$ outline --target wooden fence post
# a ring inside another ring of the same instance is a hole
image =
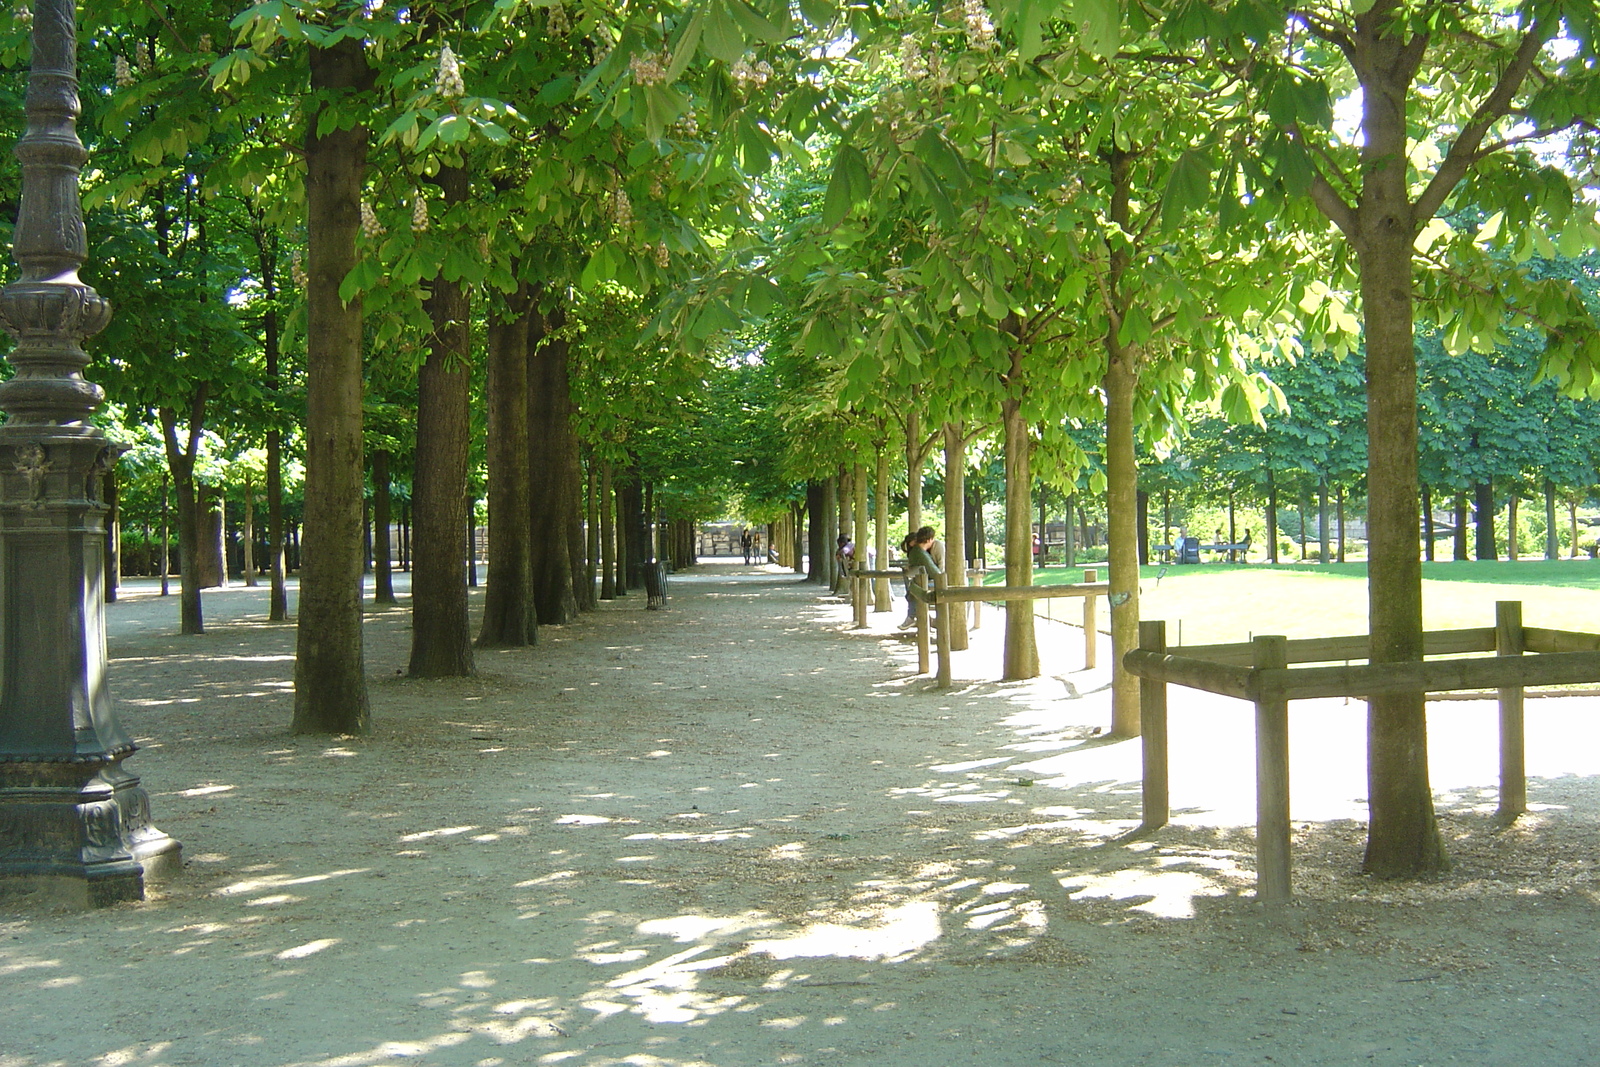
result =
[[[854,618],[854,628],[863,629],[868,627],[867,613],[870,579],[863,577],[860,573],[865,569],[861,561],[856,560],[851,563],[851,575],[852,603]]]
[[[950,615],[952,610],[965,610],[964,605],[951,603],[942,596],[948,584],[945,574],[941,572],[934,576],[935,602],[935,619],[938,657],[937,686],[941,688],[947,688],[951,685],[952,663],[951,637],[950,633],[952,621]]]
[[[929,623],[928,608],[925,601],[914,598],[915,608],[918,657],[918,674],[929,674],[930,667],[929,644]],[[927,590],[927,572],[916,568],[914,578],[908,575],[908,581],[914,580],[920,589]]]
[[[1280,689],[1276,691],[1258,692],[1256,703],[1257,850],[1257,900],[1272,904],[1287,902],[1291,894],[1288,702]],[[1253,642],[1253,665],[1257,671],[1287,668],[1287,639],[1282,636],[1257,636]]]
[[[1526,810],[1525,730],[1524,725],[1524,686],[1499,688],[1500,768],[1500,795],[1498,817],[1509,823]],[[1498,601],[1496,605],[1496,652],[1498,656],[1521,656],[1525,650],[1521,601]]]
[[[1166,825],[1170,818],[1169,797],[1167,712],[1167,682],[1145,677],[1140,679],[1142,770],[1142,830],[1153,830]],[[1139,624],[1140,650],[1164,655],[1166,651],[1165,623],[1161,620],[1144,620]]]
[[[1083,597],[1083,624],[1085,643],[1085,669],[1094,669],[1097,664],[1097,598],[1093,593]],[[1093,584],[1098,582],[1098,570],[1093,568],[1086,568],[1084,572],[1084,584]],[[1163,636],[1163,650],[1165,645]]]
[[[969,628],[975,630],[980,628],[983,603],[980,599],[971,602],[971,617]],[[966,585],[970,586],[983,584],[984,571],[971,567],[969,562]]]

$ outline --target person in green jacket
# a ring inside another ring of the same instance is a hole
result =
[[[931,527],[923,526],[907,537],[902,546],[907,555],[904,564],[907,581],[907,616],[898,628],[908,629],[916,625],[916,602],[912,598],[909,590],[917,570],[924,572],[930,578],[943,572],[939,561],[943,555],[942,549]]]

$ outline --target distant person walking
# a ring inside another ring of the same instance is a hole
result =
[[[749,565],[752,561],[753,538],[748,528],[742,528],[740,541],[743,555],[743,561],[745,565]]]

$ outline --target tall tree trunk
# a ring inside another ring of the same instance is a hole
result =
[[[409,672],[413,678],[466,677],[474,672],[465,568],[466,504],[471,425],[470,412],[471,366],[469,299],[463,284],[440,276],[430,282],[431,292],[425,303],[432,330],[428,351],[418,376],[417,435],[413,482],[414,563],[412,577],[412,636]],[[469,192],[468,172],[463,167],[443,167],[436,178],[447,205],[463,203]]]
[[[160,408],[158,415],[162,426],[167,462],[176,499],[175,506],[179,539],[180,598],[180,634],[197,635],[204,632],[201,598],[200,549],[201,531],[198,495],[193,473],[199,442],[207,390],[203,385],[191,398],[190,422],[186,432],[187,446],[180,445],[175,410],[169,407]]]
[[[827,585],[830,591],[837,586],[838,568],[836,553],[838,530],[838,480],[834,475],[823,479],[823,516],[824,544],[823,584]]]
[[[600,463],[600,477],[598,493],[600,542],[599,553],[601,576],[600,600],[613,600],[616,595],[615,560],[614,495],[612,485],[612,463],[608,460]]]
[[[1435,561],[1435,532],[1431,488],[1424,483],[1421,488],[1424,557],[1426,561],[1431,562]]]
[[[545,314],[536,313],[529,332],[528,388],[531,579],[536,616],[540,624],[563,625],[577,618],[578,606],[573,587],[572,556],[568,542],[571,532],[571,512],[577,505],[572,463],[576,443],[571,421],[568,341],[557,334],[565,322],[560,310]],[[631,557],[630,564],[644,560]]]
[[[374,530],[374,603],[378,605],[393,605],[397,603],[393,587],[391,453],[387,448],[374,451],[372,465]]]
[[[1006,494],[1006,584],[1012,586],[1031,586],[1033,581],[1030,442],[1027,423],[1021,416],[1021,399],[1011,396],[1002,401],[1002,418],[1004,437],[1004,467]],[[1003,658],[1003,679],[1010,680],[1033,678],[1040,674],[1035,632],[1034,604],[1031,600],[1006,601],[1006,621]],[[1013,378],[1019,377],[1021,355],[1019,346],[1012,356]]]
[[[584,610],[595,610],[598,606],[596,582],[601,557],[599,520],[600,510],[600,489],[599,464],[591,452],[586,467],[585,492],[585,543],[586,547],[583,579],[589,591],[589,598]],[[693,562],[692,557],[685,565]]]
[[[624,577],[619,579],[618,596],[623,595],[624,587],[636,589],[644,588],[644,568],[648,559],[648,532],[645,513],[644,491],[635,465],[631,467],[618,490],[618,523],[621,536],[621,559]]]
[[[269,621],[286,621],[288,610],[285,564],[282,455],[282,433],[276,422],[278,415],[273,411],[274,424],[266,432],[266,460],[265,487],[268,533]],[[278,245],[274,239],[262,249],[262,281],[268,300],[263,322],[263,347],[266,373],[264,385],[274,403],[279,402],[281,341],[279,318],[276,306],[278,291],[276,280]]]
[[[805,558],[804,510],[800,501],[790,501],[790,520],[792,543],[792,556],[791,567],[795,574],[805,574]],[[810,489],[810,482],[807,486],[807,496],[809,501]]]
[[[1319,552],[1319,563],[1324,564],[1331,562],[1330,545],[1330,516],[1328,483],[1325,477],[1319,481],[1318,490]]]
[[[1474,490],[1475,549],[1477,560],[1498,560],[1498,549],[1495,531],[1495,508],[1492,479],[1475,483]]]
[[[537,618],[531,594],[531,547],[526,516],[530,515],[528,346],[532,291],[525,283],[506,302],[505,317],[492,319],[487,330],[487,455],[489,514],[488,570],[483,618],[477,642],[480,647],[522,647],[536,643]]]
[[[852,538],[855,544],[854,564],[859,567],[866,567],[871,534],[869,519],[868,482],[866,465],[857,463],[851,467],[852,510],[853,526]],[[853,583],[846,591],[853,593]]]
[[[356,734],[371,728],[362,646],[361,527],[364,471],[362,392],[362,303],[359,295],[346,302],[339,295],[340,285],[356,264],[355,245],[369,134],[362,126],[332,123],[324,134],[317,129],[327,108],[349,114],[349,97],[370,88],[373,79],[359,37],[344,37],[327,46],[310,48],[311,88],[332,98],[309,115],[306,152],[308,239],[305,528],[301,541],[301,575],[292,732]]]
[[[170,549],[173,542],[173,531],[171,527],[170,505],[167,500],[171,493],[171,472],[162,472],[162,597],[170,597],[172,591],[168,585],[173,568],[173,554]],[[1578,537],[1573,537],[1573,553],[1578,552]]]
[[[966,586],[967,563],[965,517],[966,494],[965,489],[966,443],[963,424],[947,423],[943,426],[945,476],[944,485],[944,521],[946,537],[946,586],[956,588]],[[960,603],[951,606],[947,632],[952,652],[969,648],[966,604]]]
[[[1417,516],[1418,505],[1416,372],[1412,296],[1412,254],[1417,228],[1406,182],[1407,132],[1405,104],[1415,64],[1414,38],[1388,23],[1395,13],[1392,0],[1384,0],[1355,18],[1362,53],[1355,62],[1363,89],[1362,191],[1352,243],[1359,264],[1367,358],[1369,534],[1369,612],[1372,663],[1413,662],[1422,658],[1422,601]],[[1369,701],[1369,832],[1364,867],[1378,877],[1418,875],[1447,865],[1436,823],[1428,771],[1424,693],[1419,691],[1371,697]]]
[[[1559,559],[1559,540],[1556,528],[1556,488],[1553,482],[1547,479],[1543,485],[1546,534],[1545,551],[1545,558],[1549,560]]]
[[[923,495],[923,466],[925,455],[919,411],[914,409],[918,399],[913,396],[913,408],[907,412],[905,423],[905,450],[907,470],[907,534],[913,532],[922,525]]]
[[[1344,563],[1346,551],[1345,494],[1344,486],[1340,485],[1337,489],[1336,507],[1337,523],[1337,562]]]
[[[876,447],[876,459],[874,497],[874,543],[876,562],[876,569],[883,570],[888,567],[889,531],[889,489],[890,459],[886,442],[879,442]],[[894,607],[889,578],[874,579],[874,611],[879,612],[892,612]]]
[[[1469,560],[1468,545],[1468,515],[1467,494],[1463,491],[1459,491],[1454,495],[1453,518],[1455,527],[1453,539],[1453,558],[1456,562]]]
[[[1268,563],[1279,564],[1278,520],[1277,513],[1277,489],[1273,473],[1269,467],[1267,474],[1268,493],[1265,516]]]
[[[1141,729],[1139,680],[1122,667],[1123,656],[1139,644],[1139,577],[1136,521],[1137,465],[1133,419],[1135,392],[1138,386],[1137,353],[1116,344],[1114,332],[1107,335],[1108,361],[1103,387],[1106,401],[1107,559],[1112,657],[1112,735],[1119,737],[1137,736]]]
[[[806,483],[806,514],[808,581],[825,585],[827,572],[827,563],[830,553],[826,516],[827,507],[826,492],[823,482],[813,479]]]
[[[591,578],[587,540],[584,527],[585,515],[585,486],[580,443],[574,430],[569,430],[568,445],[565,456],[566,466],[567,504],[565,511],[569,568],[573,598],[578,612],[593,611],[596,606],[594,584]]]
[[[246,587],[254,587],[258,585],[257,569],[255,560],[254,485],[247,479],[244,484],[241,548],[242,552],[242,567],[244,580]]]
[[[1519,496],[1514,486],[1508,497],[1508,508],[1506,542],[1508,560],[1517,561],[1519,557],[1519,548],[1518,544],[1519,532]]]

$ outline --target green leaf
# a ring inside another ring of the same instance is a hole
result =
[[[1084,48],[1092,55],[1109,56],[1116,54],[1120,43],[1121,14],[1118,0],[1073,0],[1073,17],[1078,26]]]
[[[727,17],[723,9],[725,5],[721,3],[708,3],[707,10],[718,8],[717,13],[709,16],[702,33],[701,44],[707,55],[730,65],[738,61],[746,50],[745,40],[738,27],[731,17]]]
[[[870,195],[871,183],[866,159],[860,150],[848,145],[841,145],[837,151],[834,170],[829,182],[825,198],[822,220],[823,226],[830,229],[837,226],[847,217],[854,206]]]
[[[834,5],[826,0],[798,0],[798,8],[803,18],[814,27],[821,28],[826,28],[831,25],[837,15]]]
[[[1209,198],[1213,164],[1209,154],[1199,149],[1189,149],[1181,154],[1172,166],[1161,206],[1163,220],[1169,227],[1179,223],[1184,212],[1202,208]]]
[[[687,67],[694,54],[699,43],[707,11],[710,5],[701,5],[696,8],[690,19],[685,22],[672,43],[672,57],[665,73],[665,80],[668,85],[676,81]]]

